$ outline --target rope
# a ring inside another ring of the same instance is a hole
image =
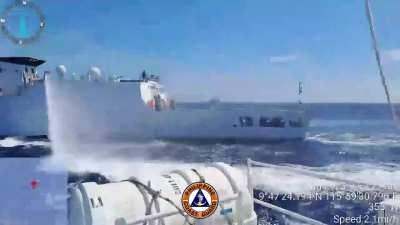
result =
[[[123,180],[126,181],[133,183],[132,184],[141,186],[141,187],[145,189],[149,195],[152,196],[152,200],[158,198],[162,199],[170,204],[175,208],[177,209],[180,214],[184,217],[186,222],[190,225],[194,225],[194,223],[190,222],[188,218],[188,217],[184,211],[171,200],[168,198],[161,195],[161,191],[157,191],[146,185],[135,179],[129,179],[127,180]]]
[[[151,206],[149,202],[148,195],[147,197],[147,192],[140,186],[135,184],[135,185],[138,189],[141,194],[142,194],[146,208],[145,215],[150,215],[151,213]],[[143,222],[143,225],[146,225],[147,223],[147,221]]]
[[[205,178],[195,169],[191,169],[199,178],[199,182],[203,182],[204,183],[205,182]]]

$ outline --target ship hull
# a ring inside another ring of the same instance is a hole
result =
[[[218,140],[233,141],[237,140],[250,141],[297,140],[305,139],[306,127],[292,127],[288,125],[288,120],[299,120],[306,121],[304,113],[297,111],[273,110],[266,108],[253,109],[245,108],[221,109],[217,107],[211,107],[207,109],[186,108],[178,106],[173,110],[155,111],[142,102],[140,92],[139,83],[115,83],[111,84],[82,81],[52,80],[47,82],[50,126],[50,132],[66,138],[101,140],[113,138],[124,139],[134,139],[138,140],[147,139],[189,140],[205,141]],[[261,117],[279,117],[286,121],[286,127],[262,127],[259,123]],[[239,122],[242,117],[251,118],[251,125],[245,126]]]
[[[21,136],[42,137],[47,135],[48,131],[48,122],[45,92],[44,83],[40,82],[33,86],[22,90],[20,95],[14,96],[4,96],[0,97],[0,116],[1,120],[0,129],[0,137],[15,136]]]

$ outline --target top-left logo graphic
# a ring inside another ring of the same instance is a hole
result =
[[[23,45],[35,42],[39,38],[41,34],[45,29],[46,23],[44,15],[39,7],[34,3],[30,0],[16,0],[14,3],[6,7],[3,11],[0,16],[0,28],[2,33],[9,39],[14,43],[19,45]]]

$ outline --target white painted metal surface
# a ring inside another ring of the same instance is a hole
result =
[[[47,80],[46,84],[50,123],[50,129],[56,129],[60,132],[64,132],[66,136],[79,132],[80,138],[85,137],[96,139],[103,139],[113,137],[123,138],[178,139],[195,139],[199,140],[210,139],[247,139],[251,140],[304,139],[306,130],[307,120],[303,112],[295,111],[260,109],[237,108],[231,109],[222,109],[213,107],[205,109],[178,107],[171,109],[167,107],[149,107],[148,103],[154,95],[154,89],[146,92],[146,88],[153,87],[147,83],[97,83],[85,81],[55,80]],[[284,125],[261,126],[261,121],[263,119],[281,118]],[[305,125],[301,127],[289,125],[300,120]],[[51,126],[55,124],[59,125],[64,122],[66,126]]]
[[[99,185],[95,183],[83,183],[70,190],[71,196],[69,203],[69,218],[70,224],[79,225],[128,224],[130,225],[143,223],[172,225],[190,223],[223,225],[221,224],[253,225],[257,224],[257,217],[253,209],[253,202],[251,194],[247,190],[246,185],[246,176],[239,170],[228,166],[224,164],[217,164],[207,167],[201,167],[196,170],[183,170],[176,171],[156,177],[152,177],[149,182],[143,182],[146,185],[150,184],[150,188],[154,190],[160,191],[160,197],[154,199],[154,204],[150,203],[154,197],[141,186],[134,182],[126,181]],[[188,217],[183,213],[181,203],[181,198],[183,190],[191,183],[200,181],[201,179],[210,184],[217,190],[220,200],[218,209],[213,215],[205,219],[195,221],[195,219]],[[168,198],[171,202],[164,200]]]

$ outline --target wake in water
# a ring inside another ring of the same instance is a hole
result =
[[[0,140],[0,157],[39,157],[51,155],[51,146],[47,139],[35,139],[19,137],[8,137]]]
[[[50,143],[47,141],[43,139],[41,140],[33,140],[20,137],[8,137],[1,140],[0,141],[0,148],[9,148],[21,146],[30,147],[50,147]]]
[[[295,165],[283,165],[272,168],[255,168],[253,176],[255,185],[257,189],[266,190],[279,193],[292,193],[296,194],[307,193],[314,191],[316,187],[331,187],[343,184],[341,181],[345,180],[353,182],[360,191],[369,190],[371,186],[383,189],[389,187],[399,190],[400,188],[400,165],[384,164],[380,165],[364,163],[355,164],[351,163],[344,163],[342,164],[332,165],[324,167],[310,167]]]
[[[82,173],[87,171],[100,173],[112,180],[119,180],[134,176],[144,180],[151,176],[155,176],[179,168],[183,169],[203,167],[212,162],[222,162],[230,164],[246,173],[244,165],[248,158],[258,161],[278,165],[278,167],[255,167],[251,176],[255,190],[255,197],[260,197],[260,193],[273,193],[281,197],[288,193],[303,194],[312,192],[319,188],[332,188],[342,184],[344,179],[364,185],[354,187],[359,191],[365,192],[370,190],[372,185],[376,190],[389,186],[400,190],[400,180],[393,177],[400,177],[399,169],[396,163],[400,161],[400,144],[399,140],[400,134],[394,130],[391,123],[370,120],[365,122],[356,119],[350,120],[329,120],[312,122],[309,134],[305,141],[249,144],[238,143],[234,144],[218,143],[199,144],[195,143],[181,143],[155,140],[149,141],[109,138],[115,129],[109,130],[93,121],[90,114],[84,112],[85,107],[79,107],[81,111],[69,114],[72,106],[66,101],[56,100],[63,94],[58,92],[51,83],[46,83],[46,93],[48,104],[50,138],[52,142],[53,156],[43,161],[41,166],[43,170],[66,170]],[[284,201],[277,199],[276,204],[315,218],[321,218],[327,223],[334,213],[342,213],[350,210],[356,213],[363,213],[367,203],[350,201],[345,203],[333,201]],[[280,218],[280,222],[295,223],[284,218]],[[258,211],[260,218],[264,215],[262,211]],[[333,209],[328,208],[333,205]]]
[[[377,147],[382,150],[389,148],[395,148],[400,147],[400,135],[396,134],[382,134],[371,136],[366,134],[354,133],[345,133],[341,134],[329,133],[322,133],[307,137],[306,141],[313,141],[318,142],[329,145],[338,145],[360,147]]]

